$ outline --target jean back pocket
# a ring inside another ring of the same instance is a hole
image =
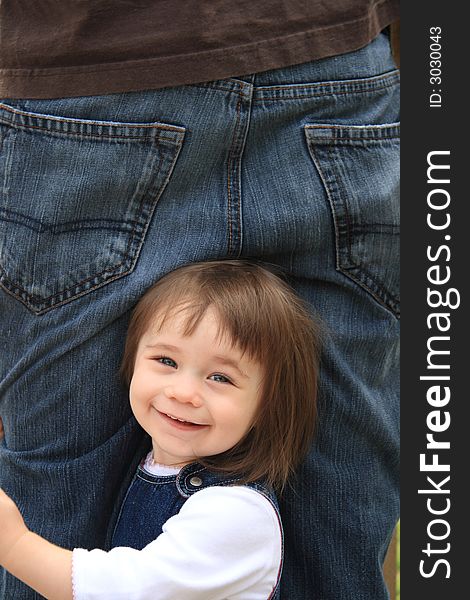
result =
[[[125,123],[76,119],[45,115],[23,111],[0,103],[0,283],[6,291],[25,304],[32,312],[40,314],[91,291],[131,272],[135,265],[156,205],[170,177],[183,142],[185,128],[161,123]]]
[[[359,126],[308,124],[304,129],[309,152],[323,182],[329,202],[334,225],[336,252],[336,268],[350,279],[354,281],[397,316],[399,315],[399,131],[399,125],[395,124]]]

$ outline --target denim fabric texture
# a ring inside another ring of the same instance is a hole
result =
[[[162,532],[163,525],[173,516],[179,513],[183,505],[190,496],[203,489],[214,486],[222,486],[237,485],[237,480],[230,476],[220,474],[209,471],[197,463],[193,463],[182,468],[178,475],[158,476],[148,473],[140,465],[128,490],[121,508],[111,542],[111,547],[130,547],[140,550],[156,539]],[[260,493],[269,500],[281,522],[277,498],[271,489],[266,486],[262,481],[245,484]],[[270,596],[270,600],[279,600],[279,578],[278,583]]]
[[[398,389],[399,297],[399,75],[392,58],[387,35],[382,34],[366,47],[351,53],[278,70],[174,88],[100,96],[42,100],[2,99],[0,103],[0,330],[3,347],[0,360],[0,412],[6,435],[0,446],[0,484],[18,503],[30,528],[61,546],[91,548],[108,544],[122,500],[147,444],[130,410],[127,393],[117,374],[130,312],[145,290],[165,273],[187,262],[238,257],[259,259],[279,266],[322,322],[326,333],[320,373],[319,421],[314,447],[279,502],[286,540],[281,593],[284,600],[384,600],[387,596],[380,567],[398,516],[399,414]],[[29,600],[40,597],[8,575],[0,576],[0,599]]]

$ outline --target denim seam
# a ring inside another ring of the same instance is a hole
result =
[[[309,125],[305,125],[305,128],[324,129],[334,129],[339,130],[346,129],[346,130],[350,129],[359,131],[367,133],[370,129],[371,132],[378,132],[392,128],[399,128],[399,122],[395,123],[388,123],[365,125],[357,125],[347,124],[347,125],[331,123]]]
[[[58,130],[52,130],[46,127],[42,127],[33,125],[24,125],[2,121],[0,117],[0,121],[5,126],[20,130],[28,131],[32,129],[42,131],[52,136],[58,136],[72,138],[96,140],[102,140],[106,139],[115,140],[123,140],[126,144],[128,140],[137,140],[146,143],[155,141],[161,143],[170,143],[177,146],[182,142],[178,139],[173,140],[166,138],[161,138],[158,134],[146,137],[142,136],[135,136],[120,134],[121,135],[103,134],[93,134],[69,132]]]
[[[352,257],[350,228],[348,225],[348,245],[347,249],[348,259],[350,264],[347,267],[337,263],[338,271],[351,278],[374,297],[380,303],[387,308],[391,308],[397,318],[399,311],[398,305],[399,305],[398,299],[381,285],[377,280],[364,265],[360,265],[355,262]],[[365,276],[365,281],[360,279],[350,272],[355,269]],[[338,257],[340,252],[338,249]]]
[[[19,212],[6,209],[0,209],[0,221],[15,223],[39,232],[66,233],[84,229],[91,230],[97,229],[102,230],[116,231],[124,233],[133,233],[126,225],[131,225],[134,229],[138,222],[134,220],[130,220],[118,227],[119,222],[112,219],[89,219],[66,221],[63,222],[63,226],[70,226],[65,229],[62,227],[46,225],[39,220]],[[82,227],[74,227],[74,225],[82,225],[88,223],[96,226]],[[115,224],[115,226],[105,225],[106,222]],[[3,214],[11,218],[1,218],[2,213]],[[13,218],[15,216],[18,218]]]
[[[328,88],[327,95],[344,93],[363,92],[376,91],[389,88],[399,83],[400,78],[399,69],[394,70],[380,75],[369,77],[354,79],[336,80],[294,84],[283,84],[275,86],[259,86],[255,89],[257,92],[286,91],[294,92],[311,91],[321,88]],[[325,93],[320,93],[315,95],[322,95]]]
[[[236,94],[241,95],[245,86],[249,86],[253,84],[245,82],[241,83],[232,79],[228,79],[227,82],[229,81],[236,84],[236,89],[231,85],[225,85],[209,82],[207,83],[193,84],[185,87],[203,89],[213,89],[218,91],[227,92],[231,92]]]
[[[6,277],[4,278],[7,284],[5,286],[0,276],[0,286],[11,296],[16,300],[20,301],[25,307],[36,315],[41,315],[54,308],[58,308],[66,304],[71,301],[82,297],[105,284],[108,284],[126,275],[130,271],[124,271],[108,278],[104,281],[99,283],[56,302],[50,303],[48,306],[38,309],[30,304],[27,300],[37,298],[36,296],[32,296],[26,292],[19,286],[15,284],[13,286],[11,283]],[[24,298],[18,295],[16,291],[24,292]],[[47,300],[54,298],[54,296],[50,296]]]
[[[115,523],[111,537],[111,544],[113,539],[116,532],[117,527],[120,521],[124,508],[126,502],[131,490],[135,477],[134,478],[128,488],[121,504],[120,510]]]
[[[106,269],[84,280],[80,281],[56,294],[53,294],[45,298],[41,298],[40,296],[33,295],[28,292],[18,284],[15,283],[9,279],[3,267],[0,267],[2,271],[5,275],[1,283],[6,282],[10,287],[23,293],[28,298],[35,302],[41,301],[42,304],[50,300],[53,300],[55,297],[60,296],[76,287],[81,286],[94,279],[104,274],[109,271],[113,271],[122,266],[127,259],[120,262],[115,267]],[[91,291],[102,284],[96,284],[85,291],[87,292]],[[120,277],[125,274],[125,272],[119,274]],[[10,290],[14,293],[14,289]],[[130,243],[129,241],[128,246],[129,248]],[[78,296],[74,294],[73,297]]]
[[[378,91],[376,90],[386,89],[399,83],[400,73],[398,68],[383,74],[365,78],[313,82],[309,83],[289,84],[284,84],[273,86],[254,86],[255,95],[253,101],[265,100],[270,98],[256,98],[256,92],[287,91],[308,91],[312,89],[325,88],[329,88],[327,95],[323,92],[311,95],[320,96],[344,93]],[[240,89],[232,89],[227,84],[226,86],[213,82],[194,84],[187,87],[193,87],[205,89],[209,88],[225,92],[233,92],[239,94]],[[239,85],[239,80],[231,78],[228,80]],[[278,100],[279,96],[270,99],[273,100]],[[252,85],[243,81],[243,85]],[[310,97],[307,94],[298,97]]]
[[[379,302],[387,308],[391,308],[397,314],[395,315],[398,319],[398,299],[379,282],[370,272],[366,266],[358,264],[353,258],[351,237],[356,231],[356,227],[352,223],[347,203],[344,203],[344,208],[347,221],[347,254],[349,266],[342,266],[339,262],[339,257],[341,252],[339,244],[337,248],[337,254],[338,258],[337,265],[338,270],[352,279],[373,296]],[[355,269],[365,275],[366,282],[362,281],[350,272]],[[359,232],[359,235],[364,235],[364,232]],[[338,244],[340,241],[338,236]],[[392,234],[397,236],[397,233]]]
[[[5,195],[8,193],[9,189],[6,185],[6,183],[10,174],[10,170],[13,163],[11,156],[10,159],[7,163],[4,174],[4,178],[2,186],[2,190]],[[0,131],[0,155],[2,154],[5,141],[13,134],[11,128],[8,128],[5,134],[2,136]]]
[[[381,304],[388,309],[392,309],[392,313],[398,320],[400,317],[399,300],[385,289],[383,286],[379,285],[366,268],[351,261],[353,266],[346,268],[337,269],[346,276],[353,280],[365,290],[369,293]],[[356,269],[366,276],[366,281],[362,281],[350,272],[351,269]]]
[[[382,91],[398,85],[399,81],[391,81],[379,86],[361,87],[354,88],[352,85],[350,89],[334,89],[335,84],[312,84],[310,85],[326,86],[331,85],[331,89],[327,92],[311,93],[295,93],[290,95],[290,97],[279,95],[275,97],[261,96],[263,97],[257,97],[256,93],[263,89],[285,91],[289,90],[293,91],[292,87],[286,86],[279,88],[254,88],[253,100],[253,104],[265,102],[274,102],[294,100],[299,100],[311,98],[324,98],[331,96],[357,94],[357,93],[366,94],[370,92]],[[204,86],[192,86],[204,89],[208,88],[227,93],[230,92],[240,95],[240,90],[232,90],[218,86]]]
[[[110,129],[122,128],[125,129],[143,129],[162,130],[177,133],[179,138],[185,132],[185,128],[169,125],[162,123],[147,123],[138,124],[121,122],[101,121],[96,121],[84,119],[69,119],[52,115],[43,115],[15,109],[7,105],[0,103],[0,109],[15,115],[24,117],[27,120],[42,120],[47,122],[68,123],[76,125],[99,127]],[[26,128],[31,128],[45,130],[52,133],[51,129],[37,125],[28,125],[16,122],[15,118],[6,119],[2,117],[0,111],[0,122],[7,126]],[[117,136],[108,136],[110,137],[139,138],[143,136],[123,135]],[[166,137],[164,141],[169,141],[173,143],[179,143],[180,140],[175,140]],[[58,131],[62,133],[68,136],[68,132]],[[99,137],[109,137],[107,136],[96,136]],[[71,135],[77,135],[72,133]]]
[[[326,141],[332,141],[339,145],[351,145],[355,142],[368,142],[375,141],[379,142],[384,139],[393,139],[400,140],[400,121],[391,123],[358,125],[338,123],[312,123],[304,125],[304,130],[332,130],[331,137],[322,136],[319,138],[309,138],[309,142],[313,144],[320,144]]]
[[[143,481],[152,485],[167,485],[170,483],[175,483],[176,481],[176,476],[172,476],[172,475],[168,476],[168,480],[164,481],[159,481],[148,478],[150,479],[148,479],[140,474],[141,473],[137,472],[136,477]]]
[[[321,140],[315,141],[310,142],[315,145],[320,145],[324,142],[332,142],[338,145],[346,145],[350,146],[359,145],[354,143],[355,142],[361,143],[364,145],[370,142],[379,142],[383,140],[399,140],[400,138],[396,136],[380,136],[382,137],[366,138],[366,137],[362,139],[358,138],[344,138],[340,139],[336,137],[322,137]],[[321,127],[311,126],[304,126],[307,128],[311,129],[315,128],[318,129]]]
[[[390,84],[375,88],[350,90],[340,90],[336,91],[332,90],[328,93],[308,94],[293,94],[289,97],[285,96],[255,98],[253,102],[265,102],[294,101],[312,98],[325,98],[329,96],[349,95],[356,94],[366,94],[370,92],[381,91],[394,86],[396,84]]]
[[[241,180],[242,158],[245,146],[245,137],[242,148],[240,150],[240,154],[237,163],[236,169],[238,192],[238,202],[236,203],[237,217],[238,231],[239,245],[239,249],[237,255],[237,259],[241,254],[243,240],[242,207],[242,197]],[[249,128],[249,120],[246,127]],[[251,111],[251,105],[248,110]],[[240,102],[242,100],[240,97]]]
[[[242,97],[240,93],[238,93],[238,98],[236,110],[237,114],[236,119],[235,131],[233,135],[231,144],[228,155],[227,166],[227,182],[228,204],[227,208],[228,210],[228,255],[232,253],[233,233],[232,217],[231,210],[232,206],[231,191],[231,170],[233,161],[232,154],[234,154],[235,141],[240,121],[240,116]]]
[[[241,163],[246,141],[246,133],[249,127],[249,120],[252,102],[252,96],[248,97],[247,118],[246,126],[242,124],[241,112],[243,99],[243,94],[239,91],[236,112],[236,122],[230,148],[228,153],[227,168],[227,182],[228,204],[227,202],[229,226],[228,256],[235,254],[236,242],[238,241],[239,248],[237,256],[241,255],[242,237],[242,211],[241,207],[242,201],[241,182],[240,178],[241,170]],[[234,228],[235,220],[238,228],[238,240],[235,241]],[[231,214],[236,210],[236,215]]]

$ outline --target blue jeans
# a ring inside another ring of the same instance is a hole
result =
[[[6,435],[0,446],[0,485],[17,500],[29,527],[64,547],[104,547],[113,527],[120,501],[144,451],[144,436],[132,416],[126,392],[117,375],[130,311],[144,291],[167,271],[187,262],[229,257],[251,257],[280,265],[294,286],[324,322],[325,338],[321,375],[319,423],[315,445],[281,502],[286,541],[282,596],[287,600],[380,600],[387,597],[380,568],[398,513],[398,251],[398,78],[386,35],[382,34],[365,48],[348,54],[267,72],[182,87],[102,96],[43,100],[3,99],[0,105],[0,297],[1,381],[0,412]],[[0,599],[23,600],[38,597],[8,575],[0,579]]]

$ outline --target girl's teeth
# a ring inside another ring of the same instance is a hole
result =
[[[186,421],[182,420],[167,414],[167,416],[174,420],[176,420],[183,423],[186,423]]]

